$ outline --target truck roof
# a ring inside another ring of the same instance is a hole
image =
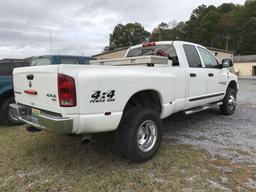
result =
[[[190,44],[201,46],[201,45],[198,44],[185,41],[181,41],[175,40],[177,41],[159,41],[153,42],[151,42],[156,44],[154,45],[160,45],[173,44],[174,42],[176,43],[185,44],[183,43]],[[143,46],[144,43],[141,44],[137,45],[136,45],[129,48],[130,49],[138,48]],[[149,43],[151,43],[150,41]]]

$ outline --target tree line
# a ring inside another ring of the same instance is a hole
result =
[[[236,5],[232,3],[225,3],[217,7],[212,5],[210,6],[202,5],[194,9],[188,21],[175,24],[161,22],[150,34],[140,23],[129,23],[125,25],[121,24],[116,25],[109,38],[109,45],[105,47],[105,51],[112,50],[124,47],[128,47],[134,45],[147,41],[157,41],[180,40],[194,42],[206,46],[235,51],[236,54],[246,55],[244,54],[256,54],[256,0],[246,0],[245,5]]]

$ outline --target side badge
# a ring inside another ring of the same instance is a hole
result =
[[[53,94],[49,93],[45,95],[50,98],[51,98],[52,101],[56,101],[56,94]]]
[[[90,103],[99,103],[110,102],[114,102],[115,100],[115,90],[110,90],[108,91],[104,91],[106,92],[100,91],[95,91],[92,93]]]

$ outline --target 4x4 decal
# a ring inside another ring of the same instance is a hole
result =
[[[105,91],[105,92],[97,90],[98,91],[95,91],[92,93],[90,103],[97,103],[110,102],[114,102],[115,100],[115,90],[113,90]]]

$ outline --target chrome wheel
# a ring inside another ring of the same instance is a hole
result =
[[[137,144],[139,149],[143,152],[147,152],[149,151],[155,146],[157,138],[157,128],[156,124],[152,121],[150,120],[146,120],[148,121],[144,121],[140,126],[137,133]]]
[[[232,110],[236,107],[236,99],[235,95],[231,94],[229,97],[228,104],[229,109]]]

